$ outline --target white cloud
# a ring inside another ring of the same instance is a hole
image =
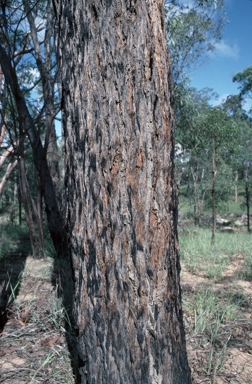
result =
[[[215,50],[208,55],[211,57],[218,57],[216,56],[230,58],[234,59],[238,59],[239,55],[239,48],[237,44],[231,45],[227,44],[224,40],[221,40],[221,41],[214,44]]]

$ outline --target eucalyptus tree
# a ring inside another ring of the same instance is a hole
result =
[[[240,72],[233,76],[233,81],[239,83],[240,95],[242,97],[252,97],[252,66],[249,66],[241,72]]]
[[[195,225],[199,225],[201,220],[206,198],[209,190],[209,155],[208,150],[209,144],[205,137],[203,126],[204,119],[210,108],[209,101],[213,96],[212,90],[206,89],[199,91],[189,87],[186,97],[180,98],[180,106],[179,110],[175,109],[176,127],[176,140],[179,144],[181,148],[181,156],[176,158],[176,169],[177,177],[181,185],[187,183],[187,189],[186,197],[193,202],[193,215]]]
[[[191,1],[185,0],[165,1],[166,19],[166,34],[171,62],[172,75],[174,84],[174,107],[176,114],[175,124],[177,128],[177,117],[181,112],[185,121],[189,119],[183,113],[183,106],[189,102],[190,94],[190,77],[191,73],[201,67],[207,60],[209,54],[215,50],[217,44],[221,39],[223,28],[226,21],[224,10],[224,4],[223,0],[208,0],[203,1],[195,0]]]
[[[199,224],[204,208],[212,207],[213,242],[214,238],[216,223],[216,209],[222,207],[227,206],[229,191],[231,187],[233,170],[235,169],[235,160],[240,140],[240,127],[237,121],[221,106],[218,108],[213,108],[209,103],[215,95],[212,90],[206,89],[199,91],[190,89],[188,101],[182,105],[177,120],[177,141],[180,143],[183,150],[187,155],[187,161],[179,165],[184,169],[184,177],[187,171],[187,181],[192,191],[195,224]],[[182,176],[181,182],[184,183]]]
[[[66,251],[66,247],[61,245],[65,242],[64,226],[60,204],[60,189],[56,136],[54,122],[55,117],[60,109],[60,97],[57,86],[58,78],[54,33],[55,21],[52,10],[52,3],[45,1],[36,1],[14,0],[1,3],[0,63],[8,90],[8,97],[14,101],[18,120],[18,142],[24,142],[28,139],[33,152],[33,160],[39,179],[40,191],[44,201],[51,236],[57,250]],[[20,153],[20,146],[19,156],[25,156],[24,152]]]
[[[251,132],[252,116],[251,118],[252,108],[251,108],[247,116],[246,121],[249,126],[249,133],[247,137],[245,126],[242,133],[245,133],[246,138],[243,143],[243,154],[245,154],[243,161],[243,171],[245,191],[245,202],[247,214],[247,224],[248,232],[250,232],[250,208],[252,192],[252,177],[251,173],[252,163],[252,151]],[[233,77],[233,81],[239,83],[239,88],[240,92],[239,96],[242,100],[251,99],[252,95],[252,66],[249,66],[242,71],[238,73]]]
[[[176,1],[166,1],[166,13],[167,21],[166,25],[167,37],[167,41],[170,53],[172,73],[175,84],[183,83],[186,77],[194,70],[200,67],[206,60],[208,53],[214,51],[216,43],[220,41],[224,24],[226,20],[224,12],[224,0],[218,0],[201,1],[197,0],[191,1],[183,0]]]
[[[173,161],[174,154],[173,131],[173,111],[171,107],[172,86],[169,61],[167,55],[164,25],[163,1],[122,1],[78,0],[71,2],[63,0],[55,4],[60,25],[63,101],[63,118],[65,142],[67,225],[69,237],[69,247],[74,271],[75,291],[75,318],[78,331],[79,362],[82,383],[162,383],[185,384],[191,382],[186,353],[182,314],[179,275],[180,267],[178,254],[176,184],[174,180]]]
[[[211,156],[212,164],[212,188],[211,192],[212,198],[212,237],[211,241],[213,245],[215,241],[216,223],[216,184],[217,174],[219,169],[219,165],[222,160],[226,160],[229,161],[236,146],[238,135],[239,134],[238,127],[234,121],[220,108],[216,107],[217,108],[211,108],[205,117],[202,125],[204,133],[205,140],[208,142],[209,154]]]
[[[235,121],[239,128],[239,135],[237,140],[235,156],[233,156],[232,162],[235,173],[236,184],[243,182],[244,188],[245,204],[241,204],[242,208],[246,207],[247,221],[247,228],[250,233],[250,208],[252,192],[252,128],[251,124],[252,124],[250,113],[245,110],[244,107],[246,95],[250,93],[249,86],[249,79],[244,80],[241,89],[240,87],[241,93],[238,95],[230,95],[223,104],[222,107]],[[246,75],[250,72],[246,70],[241,74],[236,77],[241,79],[246,72]],[[238,193],[237,188],[235,188],[236,194],[236,200],[238,203]],[[246,92],[242,92],[245,90],[246,88]]]

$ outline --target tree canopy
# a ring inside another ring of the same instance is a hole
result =
[[[233,78],[233,81],[239,83],[240,96],[242,97],[246,97],[246,96],[250,98],[252,97],[252,66],[249,66],[241,72],[237,73]]]

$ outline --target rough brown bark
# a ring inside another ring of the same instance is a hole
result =
[[[75,277],[75,317],[79,334],[79,348],[81,383],[159,383],[186,384],[191,382],[186,353],[182,316],[177,233],[177,207],[173,168],[173,113],[171,107],[171,87],[164,29],[163,4],[162,0],[108,0],[104,1],[62,0],[61,29],[64,121],[66,162],[66,196],[69,242]]]

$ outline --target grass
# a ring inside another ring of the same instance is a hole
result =
[[[252,280],[252,251],[251,251],[246,259],[245,266],[243,274],[246,279],[251,280]]]
[[[9,274],[8,279],[8,280],[6,284],[5,291],[8,292],[8,291],[10,292],[8,298],[6,305],[6,307],[9,307],[14,300],[16,299],[19,287],[22,280],[22,273],[21,271],[14,282],[15,285],[12,284],[11,277]]]
[[[7,343],[10,336],[18,351],[27,349],[35,351],[36,358],[27,361],[27,374],[33,382],[47,382],[48,374],[52,383],[74,383],[73,370],[77,372],[73,359],[77,355],[75,331],[72,327],[69,313],[71,308],[72,291],[68,289],[71,270],[67,261],[56,258],[56,254],[48,233],[45,230],[45,239],[44,258],[40,260],[31,256],[31,249],[29,245],[29,235],[25,223],[21,226],[13,224],[3,219],[0,223],[0,261],[1,281],[5,282],[4,288],[7,293],[7,308],[8,320],[12,320],[7,327],[12,328],[12,323],[17,325],[17,332],[10,331],[2,341]],[[5,372],[7,379],[10,373]]]
[[[193,317],[194,321],[193,330],[194,336],[198,337],[198,341],[199,345],[203,345],[207,356],[202,367],[203,372],[214,379],[221,371],[226,360],[226,353],[231,337],[232,337],[233,327],[236,327],[239,321],[240,311],[240,305],[239,300],[235,301],[233,300],[232,296],[224,298],[219,292],[213,292],[210,290],[199,290],[192,300],[184,300],[183,305],[186,315]]]
[[[229,263],[230,257],[236,254],[241,254],[245,256],[248,267],[246,270],[247,277],[251,277],[252,271],[251,235],[246,233],[221,233],[223,232],[216,233],[215,245],[211,245],[211,229],[191,227],[189,227],[180,232],[179,238],[180,242],[180,252],[181,258],[184,262],[187,268],[194,273],[197,271],[202,273],[210,278],[221,278],[224,269]]]
[[[29,237],[28,231],[26,225],[22,224],[21,226],[17,225],[12,225],[4,223],[0,223],[0,258],[4,258],[8,256],[8,254],[18,252],[26,253],[26,254],[30,252]]]
[[[229,376],[229,369],[233,368],[228,365],[228,357],[237,344],[235,356],[239,356],[241,345],[245,345],[250,327],[248,315],[251,309],[251,295],[237,284],[238,278],[242,281],[252,278],[252,267],[251,234],[243,233],[231,233],[217,232],[215,245],[211,246],[211,229],[205,228],[187,227],[180,230],[180,251],[183,268],[189,272],[187,281],[190,281],[190,272],[194,288],[183,295],[183,304],[185,321],[187,325],[188,344],[193,346],[193,351],[197,350],[197,355],[193,354],[190,362],[199,381],[206,381],[215,384],[218,376]],[[230,280],[223,278],[223,271],[232,264]],[[249,384],[249,381],[242,379],[242,382]],[[236,260],[242,260],[241,264]],[[246,356],[250,356],[248,352]]]
[[[228,322],[234,320],[238,317],[239,311],[239,305],[230,298],[223,304],[220,294],[217,292],[213,292],[210,290],[200,290],[195,297],[193,301],[185,302],[184,306],[190,313],[194,315],[194,333],[197,334],[205,334],[205,333],[213,335],[218,333],[219,326],[225,322]],[[214,331],[211,327],[214,322]]]

